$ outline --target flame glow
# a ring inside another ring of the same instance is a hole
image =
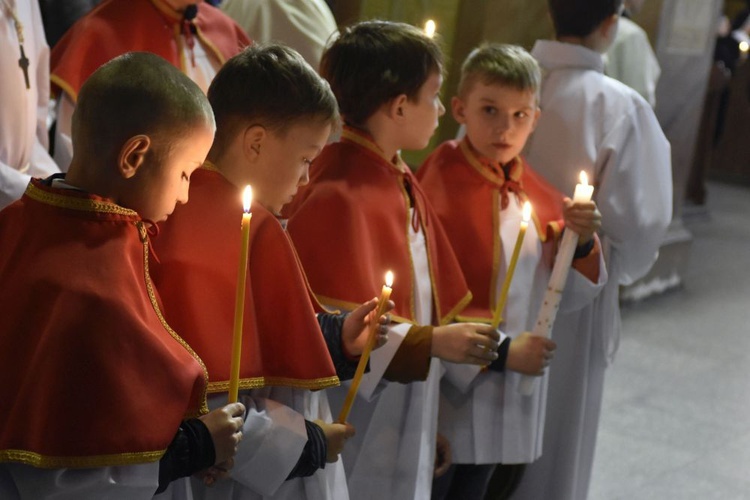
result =
[[[530,202],[526,201],[523,206],[522,216],[524,222],[529,222],[529,221],[531,217],[531,206]]]
[[[385,283],[386,287],[390,288],[393,284],[394,276],[392,271],[388,271],[385,275]]]
[[[581,171],[579,176],[580,182],[581,185],[587,186],[588,184],[588,177],[585,171]]]
[[[436,24],[434,20],[430,19],[428,20],[427,20],[424,27],[424,31],[427,37],[432,38],[433,38],[434,35],[436,31]]]
[[[243,192],[243,205],[245,213],[250,213],[250,209],[252,202],[252,189],[250,185],[246,185],[246,186]]]

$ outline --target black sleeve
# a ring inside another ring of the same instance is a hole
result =
[[[324,468],[326,463],[327,449],[327,443],[324,432],[320,426],[311,421],[305,420],[305,422],[308,440],[297,463],[286,479],[288,480],[300,477],[307,477],[312,475],[319,469]]]
[[[593,238],[586,243],[582,245],[578,245],[575,250],[573,259],[579,259],[587,257],[591,252],[595,246],[595,238]]]
[[[317,318],[338,377],[342,381],[353,379],[359,359],[349,359],[344,352],[341,337],[346,314],[318,313]]]
[[[506,365],[511,338],[507,337],[500,345],[498,349],[498,358],[489,365],[487,369],[501,373],[505,371],[505,365]]]
[[[176,434],[159,463],[159,484],[156,493],[162,493],[172,481],[190,475],[214,465],[216,459],[213,441],[208,429],[200,419],[190,419],[182,422]]]

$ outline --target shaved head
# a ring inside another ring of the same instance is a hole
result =
[[[72,121],[72,135],[74,154],[84,161],[98,164],[109,163],[115,160],[122,146],[129,138],[140,134],[147,135],[157,144],[157,149],[163,153],[188,130],[201,126],[215,128],[213,115],[207,99],[199,87],[170,63],[155,54],[140,52],[131,52],[118,57],[103,65],[89,77],[81,88]]]

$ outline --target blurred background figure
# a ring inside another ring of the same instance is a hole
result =
[[[37,0],[0,0],[0,72],[2,83],[0,87],[0,210],[22,196],[31,176],[45,177],[59,170],[48,153],[49,52],[45,37],[39,7]]]
[[[624,0],[625,9],[619,20],[617,35],[605,58],[605,74],[622,82],[635,90],[645,98],[652,108],[656,106],[656,87],[661,73],[661,69],[646,33],[639,25],[632,21],[631,17],[639,12],[645,0]]]
[[[287,45],[299,52],[310,65],[317,70],[324,49],[329,40],[337,31],[337,25],[330,8],[324,0],[225,0],[220,3],[221,9],[236,21],[252,39],[258,42],[274,41]]]

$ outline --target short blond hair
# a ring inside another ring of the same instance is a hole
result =
[[[499,85],[516,89],[522,91],[531,91],[538,96],[541,84],[541,70],[536,60],[522,47],[516,45],[492,43],[494,44],[484,44],[472,51],[467,57],[461,67],[461,77],[458,88],[459,97],[464,98],[474,84],[479,81],[486,85]]]

